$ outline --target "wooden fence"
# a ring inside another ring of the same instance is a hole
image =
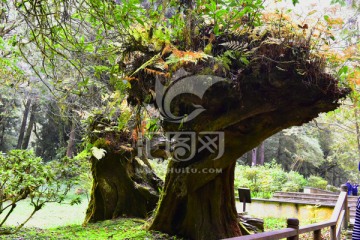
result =
[[[300,234],[311,232],[313,233],[313,240],[321,240],[321,229],[325,228],[330,227],[330,240],[340,240],[341,230],[348,228],[349,218],[349,210],[347,198],[347,188],[346,184],[341,186],[341,191],[331,217],[330,220],[322,222],[299,227],[299,220],[295,218],[291,218],[287,219],[287,228],[282,229],[273,231],[266,232],[244,236],[225,239],[228,240],[274,240],[286,238],[289,240],[298,240]]]

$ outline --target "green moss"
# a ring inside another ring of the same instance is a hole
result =
[[[105,190],[106,193],[110,193],[112,192],[112,188],[110,184],[104,179],[99,179],[99,184],[103,190]]]
[[[214,74],[214,70],[213,72],[212,68],[208,67],[206,68],[205,68],[202,70],[201,71],[199,74],[200,75],[213,75]]]
[[[100,138],[96,140],[93,144],[94,147],[101,148],[105,148],[107,146],[106,141],[104,138]]]

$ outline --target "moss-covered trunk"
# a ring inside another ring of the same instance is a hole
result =
[[[93,184],[90,202],[86,214],[85,223],[117,218],[118,217],[134,217],[145,218],[150,216],[155,208],[159,198],[159,191],[162,185],[162,181],[157,177],[151,168],[142,160],[136,157],[136,152],[121,140],[128,137],[123,133],[99,131],[102,133],[92,137],[92,143],[98,148],[103,148],[106,152],[105,156],[99,160],[94,157],[91,158],[91,168],[93,179]]]

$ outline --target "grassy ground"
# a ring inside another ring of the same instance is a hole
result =
[[[99,240],[104,239],[144,239],[149,240],[156,239],[179,239],[181,238],[171,237],[165,234],[145,230],[146,222],[140,219],[126,219],[126,218],[109,221],[104,221],[99,223],[82,226],[88,202],[86,195],[81,196],[82,200],[81,204],[71,206],[69,203],[76,195],[70,194],[62,204],[52,203],[47,204],[39,211],[29,221],[17,234],[9,235],[0,235],[0,239],[9,239],[25,240],[32,239],[36,240],[65,239],[84,239],[88,240],[93,239]],[[31,214],[32,207],[27,199],[18,203],[14,211],[10,216],[6,223],[6,228],[12,228],[17,226],[25,220]]]
[[[85,216],[86,206],[87,208],[87,202],[83,201],[81,204],[72,206],[68,204],[63,204],[51,203],[47,204],[44,208],[39,211],[26,223],[25,227],[51,228],[64,225],[75,224],[82,224]],[[23,222],[30,214],[31,208],[28,201],[24,201],[16,208],[7,221],[5,225],[12,226],[16,226]]]
[[[29,220],[25,226],[25,227],[48,228],[52,228],[72,224],[82,224],[85,216],[85,213],[88,203],[86,196],[81,196],[82,200],[81,204],[71,206],[69,203],[70,200],[67,200],[60,204],[58,203],[48,203]],[[17,204],[17,206],[14,211],[10,216],[6,223],[7,226],[16,226],[22,223],[30,214],[33,209],[28,200],[23,200]],[[68,196],[67,199],[70,199],[75,196]]]
[[[137,219],[126,219],[122,219],[105,221],[94,224],[88,224],[87,226],[75,225],[71,225],[62,227],[46,229],[32,228],[25,228],[15,235],[4,236],[0,236],[0,239],[19,239],[17,240],[30,239],[42,240],[74,239],[79,240],[83,239],[90,240],[115,239],[119,239],[123,240],[128,239],[144,239],[148,240],[167,239],[179,239],[181,238],[171,237],[162,233],[146,231],[144,227],[147,223],[143,220]]]
[[[144,227],[148,224],[144,220],[138,219],[122,218],[124,219],[110,220],[94,224],[89,224],[86,226],[76,225],[72,225],[48,229],[30,228],[25,228],[15,235],[4,236],[0,236],[0,239],[22,240],[29,239],[44,240],[73,239],[80,240],[84,239],[89,240],[95,239],[98,240],[107,239],[136,240],[140,239],[149,240],[159,240],[163,239],[172,240],[185,240],[177,237],[171,237],[165,234],[151,231],[146,231]],[[275,218],[264,218],[265,226],[265,231],[269,231],[284,228],[286,225],[286,221],[283,217],[279,219]],[[300,240],[305,240],[312,239],[312,233],[300,235]],[[328,228],[322,231],[323,239],[330,239]],[[347,239],[343,235],[341,239]]]
[[[21,240],[34,239],[39,240],[46,239],[97,239],[123,239],[144,239],[148,240],[167,239],[180,239],[182,238],[171,237],[162,233],[146,231],[144,227],[148,224],[143,220],[126,218],[92,224],[85,226],[81,225],[84,219],[88,202],[86,196],[82,196],[82,204],[72,206],[68,204],[69,200],[62,204],[53,203],[48,204],[33,217],[20,232],[14,235],[0,236],[0,239],[14,239]],[[11,216],[6,225],[14,227],[29,215],[31,208],[28,201],[22,201]],[[286,226],[286,218],[264,218],[264,225],[265,231],[268,231],[285,228]],[[300,236],[300,239],[311,239],[310,234]],[[326,240],[330,231],[326,230],[322,232]],[[70,196],[66,199],[70,199],[75,196]],[[305,225],[310,223],[301,223]]]

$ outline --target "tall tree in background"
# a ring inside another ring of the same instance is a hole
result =
[[[30,111],[30,115],[28,125],[23,139],[21,149],[27,149],[29,144],[31,135],[35,124],[36,124],[36,117],[37,105],[36,100],[32,103]]]
[[[17,98],[15,93],[14,94],[6,88],[3,88],[4,91],[1,95],[0,102],[1,102],[0,107],[0,150],[3,151],[7,151],[7,150],[15,147],[17,143],[18,134],[16,133],[16,129],[18,129],[19,122],[19,118],[16,110],[20,107],[20,103]]]
[[[17,144],[16,148],[19,149],[21,149],[25,133],[28,119],[28,115],[30,111],[31,105],[31,98],[28,98],[26,101],[25,105],[24,103],[24,110],[22,118],[22,122],[19,131],[19,135]]]
[[[252,164],[250,165],[254,166],[259,165],[263,165],[265,161],[265,142],[264,140],[259,146],[251,150],[251,160]]]

